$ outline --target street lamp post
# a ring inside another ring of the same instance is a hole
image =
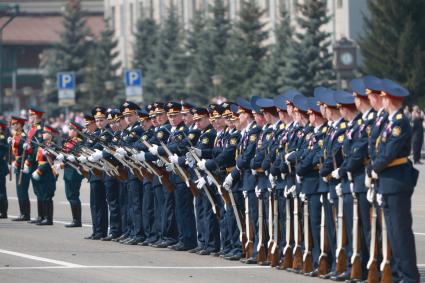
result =
[[[212,79],[212,83],[214,87],[215,94],[215,98],[217,101],[218,97],[219,93],[218,94],[218,89],[222,82],[222,76],[220,75],[214,75],[210,78]]]
[[[158,91],[158,95],[161,95],[162,90],[166,87],[166,83],[164,79],[160,78],[159,78],[155,80],[155,85]]]
[[[3,91],[2,87],[3,73],[3,31],[8,24],[18,15],[19,11],[19,5],[17,4],[0,4],[0,17],[5,16],[9,17],[3,24],[0,28],[0,113],[3,113]]]

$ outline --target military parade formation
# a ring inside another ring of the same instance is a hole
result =
[[[80,187],[84,178],[89,181],[92,234],[85,239],[117,242],[126,245],[148,246],[219,257],[232,261],[269,266],[307,276],[349,282],[419,282],[414,235],[412,229],[411,199],[419,174],[409,159],[412,133],[408,118],[402,113],[403,99],[410,94],[404,87],[391,80],[367,76],[351,80],[351,92],[319,87],[307,98],[293,88],[274,98],[255,97],[199,107],[183,102],[156,102],[143,107],[128,100],[118,108],[95,107],[85,115],[85,126],[71,120],[67,138],[61,146],[53,142],[58,131],[42,123],[44,111],[34,105],[28,108],[28,120],[14,115],[9,122],[0,120],[0,218],[7,218],[6,177],[14,171],[20,214],[14,221],[29,221],[38,225],[53,225],[53,199],[59,174],[62,169],[66,196],[71,208],[72,222],[65,227],[81,227]],[[31,182],[37,200],[37,218],[32,220],[28,190]]]

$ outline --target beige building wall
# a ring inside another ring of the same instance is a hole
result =
[[[215,0],[104,0],[105,10],[105,16],[110,18],[117,37],[119,41],[119,47],[120,57],[125,68],[131,68],[131,64],[133,52],[132,47],[134,43],[134,33],[136,28],[136,24],[141,15],[142,7],[145,16],[152,17],[160,24],[166,17],[168,9],[172,1],[176,8],[182,24],[185,29],[190,29],[191,20],[196,12],[208,10],[209,5]],[[332,18],[331,22],[324,28],[331,33],[333,42],[343,37],[357,39],[359,31],[362,24],[361,12],[365,10],[366,6],[366,0],[327,0],[328,10]],[[305,0],[257,0],[261,8],[265,9],[263,20],[266,24],[266,28],[270,31],[270,37],[267,44],[274,43],[274,35],[273,31],[276,27],[280,19],[280,10],[282,7],[287,10],[291,18],[291,24],[296,28],[296,15],[298,11],[297,6]],[[228,10],[228,16],[233,20],[237,19],[242,0],[225,0]]]

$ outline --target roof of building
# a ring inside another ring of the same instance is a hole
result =
[[[59,33],[63,30],[63,26],[62,22],[64,18],[60,15],[25,15],[19,16],[12,20],[3,31],[3,44],[12,45],[49,45],[60,41]],[[85,16],[86,20],[86,25],[90,30],[93,36],[98,37],[104,26],[103,15],[89,15]],[[0,19],[0,24],[3,24],[7,20],[4,18]]]

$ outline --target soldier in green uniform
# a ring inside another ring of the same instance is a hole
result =
[[[75,154],[77,153],[82,144],[82,140],[79,133],[83,130],[83,126],[78,123],[74,121],[70,121],[69,126],[68,139],[64,142],[62,150],[67,154],[66,158],[63,154],[59,154],[55,159],[61,162],[66,161],[60,165],[64,170],[64,174],[63,178],[65,182],[65,191],[67,199],[70,203],[73,221],[69,224],[64,226],[68,228],[77,227],[82,227],[81,220],[81,212],[80,189],[83,176],[76,170],[72,166],[67,163],[70,162],[74,163],[76,160]]]
[[[9,154],[8,135],[7,122],[3,120],[0,120],[0,218],[7,218],[8,202],[7,198],[6,185],[6,177],[9,173],[8,165],[7,160]]]

